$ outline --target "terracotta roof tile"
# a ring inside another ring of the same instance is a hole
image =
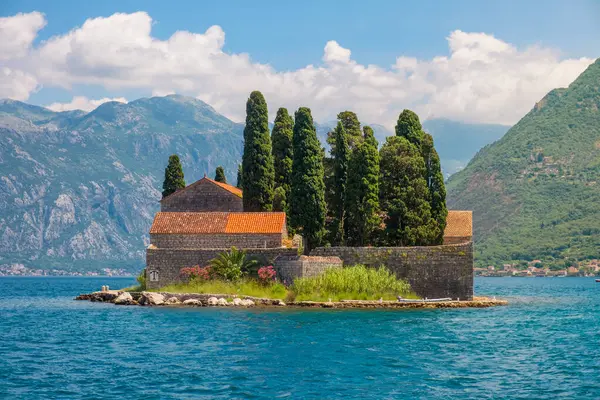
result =
[[[238,213],[216,212],[158,212],[155,216],[153,223],[150,230],[150,234],[213,234],[226,233],[231,234],[254,233],[282,233],[285,225],[285,213]]]
[[[253,213],[230,213],[225,230],[226,233],[282,233],[285,222],[285,213],[281,212],[270,212],[260,213],[257,212]]]
[[[444,233],[444,237],[472,237],[472,211],[468,211],[448,210],[447,223]]]

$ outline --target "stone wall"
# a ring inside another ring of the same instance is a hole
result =
[[[181,268],[197,265],[204,266],[225,249],[164,249],[149,247],[146,251],[146,273],[147,287],[150,289],[156,289],[169,284],[180,282],[179,272]],[[270,249],[245,249],[247,256],[258,260],[260,265],[268,265],[273,263],[277,256],[284,255],[288,256],[297,255],[298,249],[294,248],[272,248]]]
[[[234,246],[238,248],[277,248],[282,247],[282,233],[270,234],[214,234],[150,234],[150,243],[159,248],[165,248],[206,249],[217,249],[230,248]]]
[[[329,268],[341,268],[343,264],[342,260],[338,257],[300,256],[297,255],[293,256],[280,256],[276,258],[273,265],[280,280],[290,285],[296,277],[309,277],[319,275]]]
[[[243,206],[242,198],[220,187],[209,181],[204,180],[181,192],[167,197],[161,201],[161,211],[166,212],[243,212]]]
[[[310,254],[318,256],[337,256],[341,258],[345,265],[362,264],[374,267],[384,265],[400,278],[408,281],[416,293],[424,298],[442,298],[449,297],[454,299],[471,300],[473,296],[473,246],[472,242],[460,244],[424,247],[331,247],[327,248],[323,247],[312,250]]]

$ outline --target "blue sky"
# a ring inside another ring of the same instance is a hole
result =
[[[424,62],[430,62],[437,57],[451,57],[448,38],[456,30],[468,33],[483,33],[524,52],[532,46],[554,52],[554,64],[569,59],[594,59],[600,55],[600,1],[404,1],[308,1],[296,2],[274,1],[220,1],[216,2],[194,1],[48,1],[4,0],[0,6],[0,17],[10,17],[20,13],[40,12],[44,14],[45,26],[37,32],[30,49],[40,48],[48,38],[64,35],[80,26],[89,18],[110,17],[116,12],[129,13],[144,11],[152,20],[151,37],[166,42],[177,30],[201,34],[214,25],[218,25],[224,33],[225,40],[221,50],[231,55],[247,53],[252,63],[268,64],[278,75],[290,71],[295,73],[309,65],[322,66],[324,62],[324,47],[328,41],[335,41],[341,48],[351,50],[351,61],[364,67],[375,65],[384,70],[389,70],[399,57],[412,57]],[[15,61],[10,68],[21,68],[36,78],[38,85],[22,100],[45,105],[55,102],[68,102],[74,95],[88,98],[121,97],[131,100],[137,97],[170,91],[191,95],[216,103],[231,102],[231,97],[215,98],[224,89],[220,86],[207,93],[203,88],[203,77],[191,74],[196,84],[188,90],[185,85],[155,90],[151,85],[103,84],[87,74],[87,79],[75,79],[67,86],[57,84],[56,77],[41,79],[43,72],[29,70]],[[551,73],[556,78],[551,82],[558,85],[567,84],[582,70],[581,66],[565,72],[567,66],[563,65],[560,70],[545,64],[539,68],[540,74]],[[441,88],[430,88],[430,93],[417,101],[409,102],[433,115],[440,114],[439,106],[427,107],[430,95],[443,93]],[[509,77],[517,82],[512,86],[532,93],[529,102],[552,87],[534,87],[519,81],[528,77]],[[512,115],[480,117],[494,122],[511,122]],[[463,118],[458,115],[474,99],[466,98],[457,107],[457,120]],[[236,112],[226,106],[216,106],[234,118]],[[383,116],[392,105],[379,105],[379,113]],[[340,93],[339,83],[328,85]],[[547,58],[543,53],[528,58]],[[462,93],[465,89],[453,88],[454,92]],[[460,82],[463,88],[472,82]],[[432,74],[428,67],[422,74]],[[308,99],[320,94],[306,94]],[[544,79],[535,76],[536,83]],[[444,95],[453,97],[452,91]],[[348,97],[342,93],[336,97]]]

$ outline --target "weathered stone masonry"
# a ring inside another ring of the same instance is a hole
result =
[[[159,248],[181,248],[212,249],[218,248],[227,249],[233,246],[244,249],[257,248],[268,248],[281,247],[282,238],[282,234],[208,234],[204,235],[174,234],[151,234],[151,244]]]
[[[202,212],[209,211],[232,212],[239,212],[243,211],[243,206],[242,197],[232,193],[208,179],[204,178],[182,190],[171,195],[161,200],[161,211],[166,212]]]
[[[338,257],[324,257],[299,255],[287,256],[278,256],[273,265],[274,265],[279,279],[287,284],[291,284],[296,277],[310,277],[322,274],[326,269],[333,268],[343,268],[343,261]]]
[[[181,268],[197,265],[206,266],[208,262],[227,249],[187,249],[181,248],[165,249],[149,247],[146,252],[146,265],[147,287],[150,289],[157,289],[166,285],[182,281],[179,274]],[[298,250],[295,248],[283,248],[262,249],[244,249],[247,257],[258,260],[260,265],[270,265],[279,255],[288,256],[297,255]],[[150,279],[152,272],[156,272],[157,280]]]
[[[425,247],[363,247],[359,248],[341,247],[317,248],[311,251],[311,255],[322,256],[337,256],[341,258],[345,265],[362,264],[373,267],[384,265],[400,278],[408,281],[416,293],[424,298],[442,298],[447,297],[464,300],[473,300],[473,242],[459,244]]]

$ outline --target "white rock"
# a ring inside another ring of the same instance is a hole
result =
[[[150,292],[143,292],[142,295],[145,299],[144,303],[148,305],[160,305],[164,304],[164,297],[162,294]]]
[[[181,301],[176,297],[169,297],[169,298],[165,300],[165,304],[170,304],[172,305],[177,304],[181,304]]]
[[[133,299],[130,293],[128,292],[121,292],[117,297],[114,302],[116,304],[130,304],[133,300]]]
[[[197,306],[201,306],[202,304],[200,300],[196,299],[188,299],[184,301],[183,302],[184,305]]]
[[[242,299],[236,297],[236,298],[233,299],[233,305],[236,306],[241,306],[242,304]]]
[[[283,300],[278,300],[278,303],[277,301],[276,305],[281,306],[286,306],[285,302],[281,301]]]
[[[218,305],[221,306],[227,306],[229,304],[225,298],[219,298],[217,302]]]
[[[247,299],[243,299],[241,305],[243,306],[250,307],[255,305],[254,301]]]
[[[218,299],[215,297],[210,297],[207,302],[209,306],[214,306],[218,305]]]

